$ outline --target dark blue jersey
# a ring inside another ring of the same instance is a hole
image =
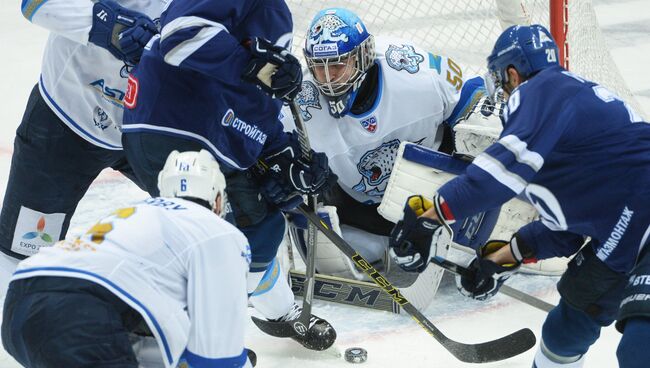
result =
[[[639,247],[648,237],[650,191],[650,126],[615,95],[600,85],[585,80],[559,67],[544,70],[514,90],[508,101],[505,117],[505,127],[498,141],[475,159],[465,173],[441,187],[439,192],[456,218],[465,218],[471,215],[497,206],[522,192],[541,214],[541,222],[530,224],[520,231],[532,247],[538,249],[542,258],[567,253],[556,247],[568,246],[574,252],[576,243],[582,243],[576,235],[593,237],[599,258],[617,270],[626,271],[633,265]]]
[[[285,143],[287,138],[278,119],[281,103],[268,96],[251,83],[242,81],[240,77],[250,58],[250,52],[242,45],[252,37],[260,37],[287,48],[292,37],[292,21],[290,12],[284,0],[174,0],[161,15],[161,34],[149,44],[129,81],[123,130],[127,134],[134,131],[151,131],[198,140],[221,161],[234,168],[242,169],[253,165],[262,152],[272,152]]]

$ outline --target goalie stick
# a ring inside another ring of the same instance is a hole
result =
[[[358,253],[343,239],[330,229],[322,219],[303,203],[298,207],[299,211],[341,250],[344,254],[352,259],[356,265],[387,293],[424,329],[455,357],[461,361],[469,363],[485,363],[502,360],[515,356],[524,352],[535,346],[536,342],[535,336],[531,330],[527,328],[522,329],[498,339],[476,344],[469,344],[458,342],[449,338],[445,335],[401,294],[399,290],[395,287],[364,258]]]
[[[364,281],[358,281],[345,278],[315,273],[314,298],[320,300],[370,309],[380,311],[385,311],[397,314],[400,314],[401,308],[388,294],[383,293],[383,289],[375,283]],[[506,285],[502,285],[500,293],[534,307],[544,312],[548,312],[555,306],[547,302],[536,297]],[[305,276],[304,272],[292,270],[289,273],[291,281],[291,285],[294,295],[299,296],[303,295]],[[436,260],[431,262],[455,274],[455,271],[448,269],[443,265],[438,264]]]
[[[315,253],[317,230],[314,224],[308,223],[307,235],[306,264],[306,271],[303,283],[303,301],[301,314],[298,318],[288,321],[270,321],[258,318],[253,316],[252,319],[258,328],[268,334],[277,337],[292,337],[297,335],[304,336],[309,329],[315,280]],[[296,128],[302,156],[310,161],[311,158],[311,148],[302,116],[296,101],[292,100],[289,105]],[[308,205],[315,213],[317,204],[317,196],[313,195],[308,197]]]

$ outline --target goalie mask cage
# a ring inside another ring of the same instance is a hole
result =
[[[417,45],[433,53],[450,57],[464,66],[465,73],[483,75],[486,70],[486,59],[501,31],[512,24],[543,24],[551,31],[559,47],[561,60],[564,67],[587,79],[601,84],[615,92],[638,112],[644,114],[620,74],[609,52],[597,20],[591,0],[373,0],[286,0],[293,13],[294,27],[293,53],[301,56],[305,35],[315,13],[327,7],[343,7],[358,13],[371,34],[392,36]]]

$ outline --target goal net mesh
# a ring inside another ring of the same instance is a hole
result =
[[[467,72],[481,75],[485,72],[486,58],[503,29],[511,24],[534,23],[550,26],[549,0],[527,0],[523,1],[503,0],[357,0],[287,0],[293,14],[294,26],[293,52],[301,57],[306,32],[313,17],[319,10],[328,7],[342,7],[352,10],[360,16],[371,34],[395,37],[417,45],[433,53],[447,56],[462,64]],[[614,91],[638,111],[642,112],[619,72],[609,52],[596,17],[591,0],[569,0],[567,41],[569,52],[569,69],[577,74],[601,84]]]

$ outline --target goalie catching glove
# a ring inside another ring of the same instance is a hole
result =
[[[242,75],[242,79],[255,84],[261,89],[272,97],[289,102],[294,99],[301,89],[302,79],[302,69],[299,61],[284,48],[276,46],[261,38],[254,38],[250,41],[249,48],[252,56]]]
[[[424,217],[418,217],[433,206],[433,203],[420,195],[409,196],[405,205],[403,219],[397,222],[390,235],[389,252],[391,257],[404,271],[411,272],[423,272],[426,268],[431,258],[436,255],[437,245],[441,234],[444,229],[441,223],[435,220]]]
[[[510,263],[500,265],[490,260],[486,259],[487,256],[496,252],[502,248],[509,245],[509,242],[500,240],[492,240],[481,246],[477,251],[477,255],[470,263],[465,274],[455,276],[457,287],[461,294],[476,300],[485,300],[495,295],[503,284],[520,266],[521,262],[517,261]]]

